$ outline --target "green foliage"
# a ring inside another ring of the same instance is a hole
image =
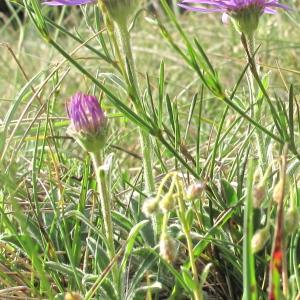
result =
[[[293,12],[263,18],[258,33],[258,48],[247,52],[247,41],[232,29],[217,23],[213,16],[181,13],[161,0],[161,17],[154,16],[147,0],[128,24],[132,38],[135,66],[127,55],[122,65],[114,44],[119,42],[105,26],[103,16],[97,6],[53,8],[42,5],[39,0],[25,0],[10,2],[11,16],[5,17],[1,29],[0,108],[0,297],[63,299],[67,291],[78,292],[85,299],[193,299],[197,293],[218,299],[268,299],[267,282],[276,215],[276,206],[272,201],[272,194],[279,177],[280,156],[286,144],[288,148],[284,208],[287,212],[291,204],[299,214],[299,141],[300,127],[298,70],[299,37],[294,28],[300,24],[299,4]],[[110,167],[102,166],[107,172],[116,253],[112,259],[109,254],[109,243],[105,232],[95,173],[90,157],[66,133],[68,123],[64,106],[70,96],[79,90],[99,96],[109,119],[109,134],[104,151],[105,157],[114,156]],[[300,292],[299,257],[299,227],[293,233],[284,235],[285,270],[272,276],[278,297],[294,300]],[[147,197],[163,196],[172,189],[172,180],[166,179],[160,191],[158,186],[173,171],[180,182],[171,197],[183,200],[166,214],[167,224],[163,224],[162,212],[149,220],[140,209]],[[171,263],[160,256],[158,243],[164,225],[167,232],[179,245],[176,260]],[[266,180],[266,197],[260,208],[252,208],[252,190],[261,175],[254,173],[255,165],[264,172],[270,167],[270,174]],[[270,226],[271,240],[264,249],[255,255],[251,251],[252,233],[265,226]],[[207,186],[200,199],[185,201],[185,188],[200,179]],[[151,175],[155,180],[154,192],[145,188],[145,150],[148,146],[151,157]],[[149,142],[146,148],[139,144],[139,135]],[[20,11],[25,12],[24,21],[17,16]],[[114,268],[118,271],[117,282],[112,275]]]

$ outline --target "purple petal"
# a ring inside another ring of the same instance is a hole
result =
[[[96,2],[96,0],[48,0],[50,1],[45,1],[42,3],[51,6],[74,6],[79,5],[88,4]]]

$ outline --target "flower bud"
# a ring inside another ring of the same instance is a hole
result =
[[[285,189],[286,184],[284,184],[283,179],[280,179],[276,185],[275,186],[273,192],[273,198],[274,202],[278,203],[276,204],[280,203],[281,199],[282,196],[283,198],[286,191],[286,187]]]
[[[269,230],[268,226],[263,228],[256,231],[252,238],[251,243],[252,252],[255,253],[256,253],[262,250],[266,244],[266,243],[270,237]]]
[[[202,194],[206,186],[204,182],[199,181],[192,184],[187,188],[186,193],[187,200],[194,200],[201,197],[199,196],[203,195]]]
[[[160,240],[160,245],[159,243],[160,249],[160,254],[164,259],[170,263],[173,263],[176,259],[178,250],[177,248],[177,244],[175,240],[167,234],[162,234]]]
[[[156,198],[155,197],[151,197],[146,199],[145,200],[142,207],[142,211],[145,215],[146,217],[150,217],[158,212],[158,202]]]
[[[172,193],[167,193],[160,202],[159,204],[160,208],[162,211],[164,213],[168,212],[174,209],[175,205],[175,200]]]
[[[71,99],[68,105],[68,114],[71,121],[71,124],[68,129],[68,133],[77,140],[77,141],[83,148],[89,152],[95,152],[104,147],[106,141],[107,131],[107,119],[96,97],[95,96],[87,95],[80,93],[76,93]]]
[[[290,234],[294,233],[299,227],[300,220],[299,211],[295,208],[289,208],[285,216],[285,228],[287,233]]]
[[[260,208],[260,207],[262,203],[265,198],[266,194],[266,190],[264,185],[262,183],[258,183],[260,184],[255,185],[253,191],[253,207],[256,208]]]
[[[67,293],[66,294],[64,300],[81,300],[82,298],[80,294],[75,292],[69,292]]]

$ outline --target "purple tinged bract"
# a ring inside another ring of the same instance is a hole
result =
[[[68,134],[74,138],[85,150],[92,153],[96,153],[105,146],[107,135],[107,119],[104,112],[101,108],[96,96],[88,95],[78,92],[71,99],[67,107],[68,113],[71,123],[68,129]]]
[[[106,127],[107,120],[105,114],[101,108],[99,102],[95,96],[88,95],[78,92],[72,97],[70,102],[68,106],[68,114],[72,124],[72,129],[78,133],[90,135],[96,135]]]

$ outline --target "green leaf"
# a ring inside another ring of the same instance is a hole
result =
[[[222,195],[224,198],[226,202],[229,206],[234,206],[238,201],[237,193],[235,189],[233,188],[231,184],[224,179],[221,179],[221,187]]]

